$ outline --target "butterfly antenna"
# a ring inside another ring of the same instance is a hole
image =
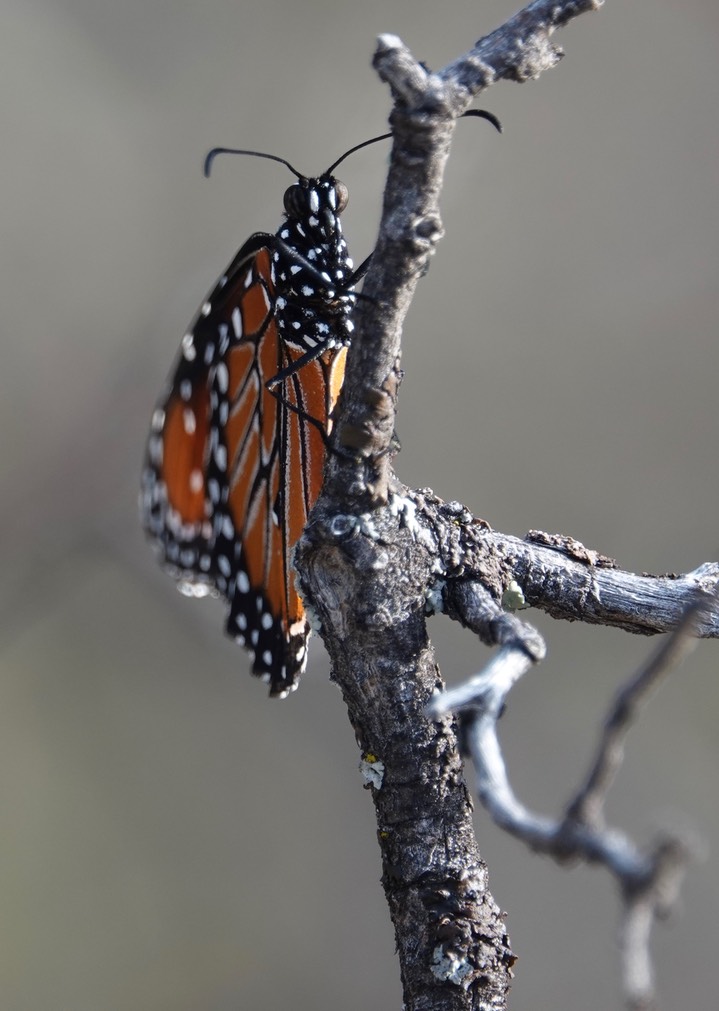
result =
[[[359,150],[369,145],[385,139],[391,138],[393,134],[388,132],[357,144],[348,150],[327,169],[327,174],[332,173],[336,167],[350,155]],[[469,110],[463,114],[463,117],[477,117],[485,119],[492,124],[499,133],[502,133],[502,125],[498,118],[493,114],[485,110]]]
[[[499,133],[502,134],[503,130],[501,123],[495,115],[485,110],[468,110],[459,118],[472,117],[483,118],[492,124]]]
[[[217,155],[225,153],[251,156],[268,159],[283,164],[300,180],[306,178],[303,174],[297,171],[286,159],[270,154],[251,150],[239,149],[234,149],[223,147],[218,147],[212,149],[207,155],[204,164],[204,175],[209,178],[212,164]]]
[[[393,136],[391,132],[389,132],[364,141],[354,146],[347,151],[339,158],[326,170],[326,175],[332,173],[334,169],[350,155],[363,148],[382,140],[387,139]]]
[[[303,173],[299,172],[290,162],[281,157],[267,153],[244,149],[236,149],[224,147],[215,147],[207,154],[204,164],[204,176],[210,177],[212,164],[216,156],[223,153],[244,155],[272,160],[284,165],[300,180],[306,178]],[[391,138],[393,134],[389,132],[364,141],[350,148],[337,159],[326,171],[328,175],[350,155],[363,148],[383,140]],[[474,117],[483,118],[492,124],[498,132],[502,134],[502,125],[498,118],[486,110],[467,110],[461,118]]]

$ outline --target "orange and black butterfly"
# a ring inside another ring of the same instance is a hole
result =
[[[352,333],[353,287],[366,270],[368,260],[355,271],[342,234],[340,216],[348,201],[347,188],[331,174],[338,164],[361,144],[347,152],[318,178],[306,178],[283,159],[261,153],[241,151],[284,163],[297,178],[284,197],[286,219],[276,234],[256,233],[247,240],[208,296],[182,340],[180,352],[166,388],[153,415],[142,478],[141,509],[144,528],[158,546],[161,559],[186,594],[200,596],[210,592],[222,596],[229,604],[226,633],[251,652],[253,673],[269,683],[271,696],[284,697],[295,687],[306,664],[309,626],[292,569],[292,553],[321,487],[331,413],[343,381],[346,352]],[[206,175],[212,159],[222,148],[208,154]]]

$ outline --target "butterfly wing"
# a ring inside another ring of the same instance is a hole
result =
[[[159,546],[162,557],[185,593],[217,592],[229,602],[227,633],[252,652],[252,672],[270,683],[270,695],[283,696],[294,687],[305,665],[309,625],[297,590],[290,557],[321,487],[330,414],[342,383],[346,347],[331,348],[269,390],[266,382],[298,360],[307,349],[280,336],[270,237],[258,233],[245,244],[202,307],[185,338],[169,386],[154,414],[143,477],[142,511],[145,528]]]
[[[214,509],[220,499],[220,490],[209,482],[209,468],[215,422],[213,418],[212,391],[222,335],[216,322],[209,322],[210,308],[224,288],[229,292],[241,285],[250,267],[247,256],[240,262],[239,255],[233,263],[234,271],[223,276],[201,307],[182,340],[180,350],[167,383],[153,414],[141,482],[140,511],[144,528],[159,550],[160,558],[183,592],[199,596],[215,590],[216,569],[214,555]]]

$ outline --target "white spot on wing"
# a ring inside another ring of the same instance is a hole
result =
[[[199,598],[212,594],[212,589],[207,583],[201,582],[193,582],[189,580],[181,580],[177,585],[179,592],[186,596]]]
[[[218,388],[222,394],[226,393],[228,388],[229,376],[227,367],[224,362],[219,362],[216,368],[215,374]]]
[[[196,349],[194,345],[194,338],[192,333],[186,333],[182,340],[182,352],[185,359],[190,362],[194,360],[196,356]]]
[[[227,465],[227,453],[226,448],[223,444],[218,444],[215,449],[214,456],[215,462],[219,470],[225,472]]]

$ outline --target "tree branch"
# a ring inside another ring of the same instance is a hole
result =
[[[543,640],[531,626],[502,610],[502,599],[524,600],[558,617],[611,624],[645,633],[663,631],[675,623],[695,585],[717,579],[717,571],[708,568],[678,579],[647,577],[623,573],[570,538],[521,540],[496,533],[460,505],[443,503],[429,492],[409,492],[392,471],[402,326],[413,293],[442,234],[438,200],[455,119],[481,90],[498,79],[523,81],[556,64],[561,52],[549,41],[553,32],[576,15],[600,7],[600,1],[568,2],[535,2],[436,75],[417,62],[396,36],[381,36],[373,63],[390,86],[396,103],[391,118],[394,142],[378,240],[355,317],[356,328],[335,418],[323,492],[294,554],[300,588],[330,655],[333,678],[341,688],[362,754],[362,771],[376,808],[384,885],[396,934],[407,1011],[505,1007],[514,958],[501,914],[489,890],[486,868],[478,851],[453,721],[430,717],[427,704],[437,705],[442,683],[426,630],[426,614],[442,607],[500,652],[493,663],[509,684],[545,654]],[[701,634],[719,635],[716,614],[706,618]]]
[[[478,527],[476,522],[462,528],[461,543],[451,547],[467,578],[476,578],[492,585],[499,599],[514,581],[523,596],[522,605],[540,608],[555,618],[618,627],[635,634],[655,634],[671,631],[681,619],[692,591],[697,588],[712,592],[719,581],[719,563],[705,563],[690,573],[656,576],[645,573],[637,574],[620,569],[614,560],[589,549],[571,537],[531,531],[524,540]],[[702,637],[719,637],[719,613],[703,613],[695,633]],[[435,522],[447,507],[421,495],[421,506]]]

